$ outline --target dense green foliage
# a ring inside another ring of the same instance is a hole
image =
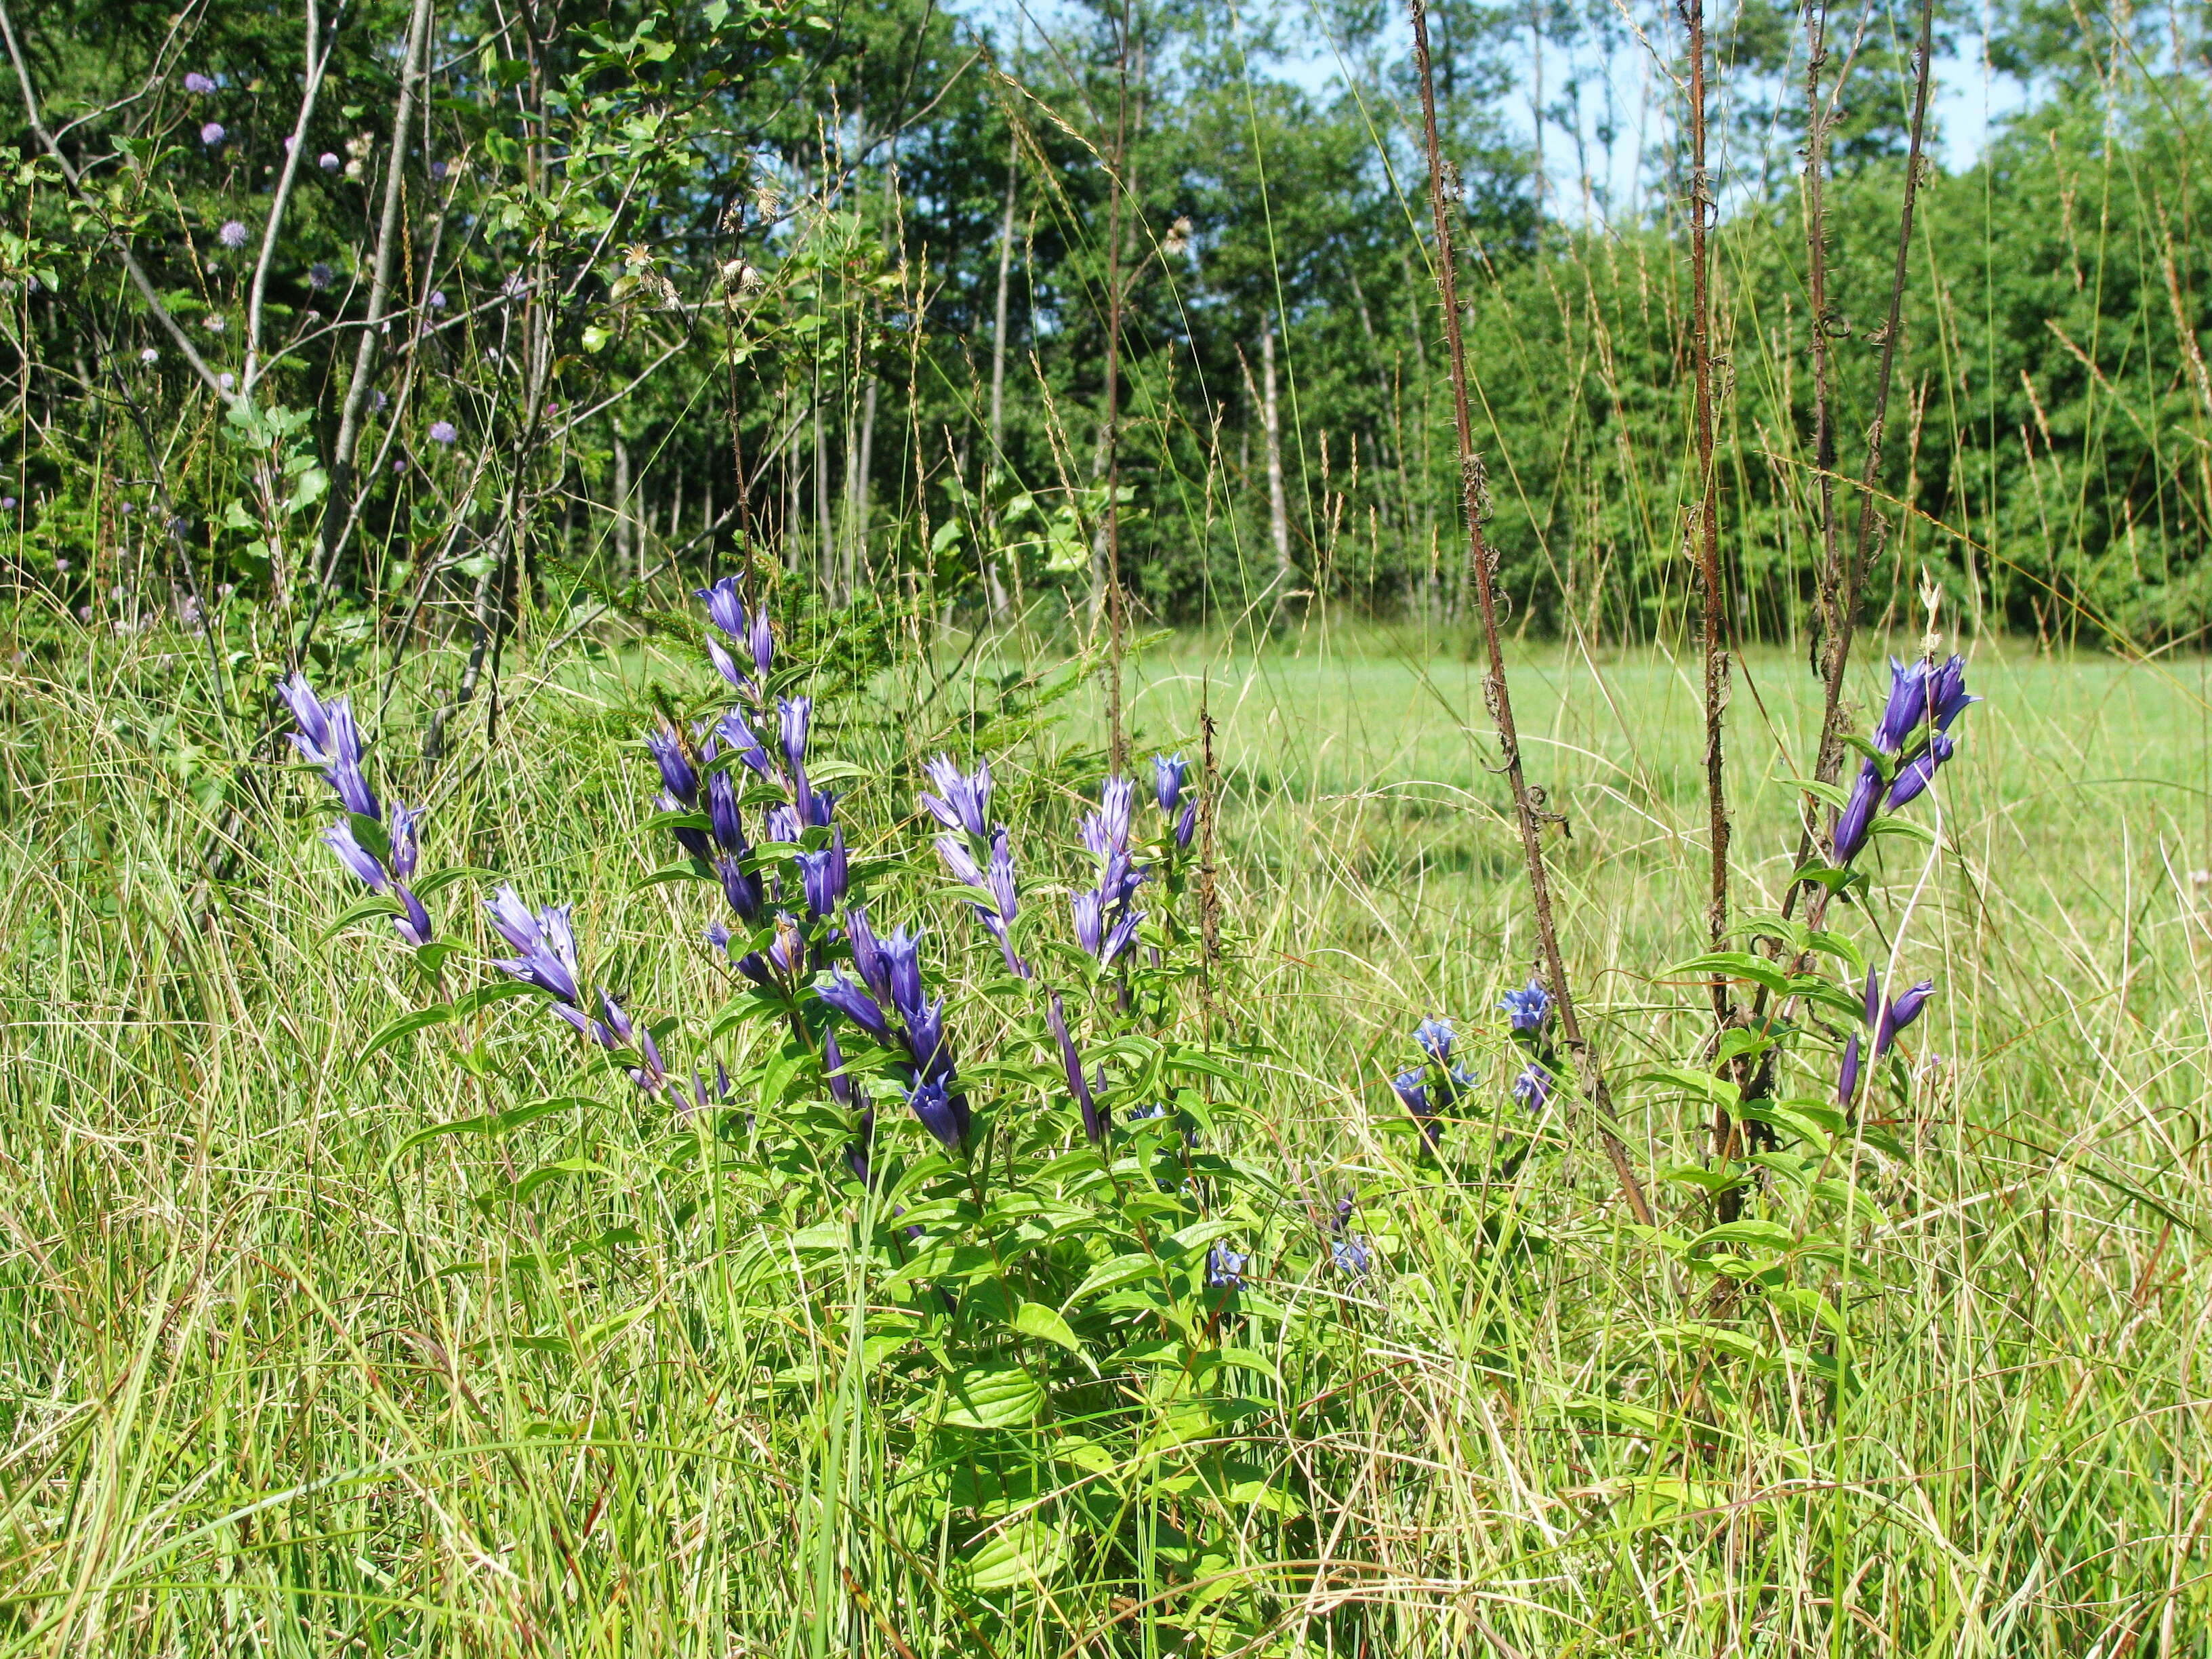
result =
[[[300,19],[240,8],[176,24],[150,6],[42,7],[18,21],[30,81],[83,192],[70,190],[14,108],[7,466],[22,507],[12,568],[71,606],[272,599],[307,633],[294,591],[328,570],[340,611],[390,632],[411,615],[492,636],[581,591],[746,542],[842,599],[872,580],[951,604],[1090,608],[1104,545],[1108,327],[1118,313],[1118,543],[1127,586],[1163,617],[1276,615],[1291,593],[1387,611],[1458,604],[1456,484],[1405,68],[1389,17],[1350,8],[1324,14],[1346,82],[1320,90],[1284,71],[1304,22],[1206,5],[1072,13],[1059,36],[989,31],[915,0],[817,16],[789,8],[440,9],[427,64],[428,124],[406,134],[390,286],[353,426],[343,419],[377,259],[409,9],[384,2],[342,15],[269,264],[258,333],[248,305],[302,79]],[[1927,564],[1981,627],[2151,645],[2206,624],[2207,262],[2198,180],[2209,125],[2195,21],[2152,12],[2106,20],[2099,49],[2028,9],[2004,14],[1992,50],[2039,92],[1974,166],[1929,179],[1911,264],[1871,605]],[[1687,394],[1679,140],[1645,155],[1647,186],[1623,201],[1587,152],[1576,212],[1552,111],[1547,169],[1501,124],[1524,19],[1453,4],[1437,13],[1446,147],[1462,181],[1473,361],[1505,568],[1526,626],[1640,639],[1680,619]],[[1793,638],[1802,629],[1820,532],[1812,484],[1804,231],[1791,133],[1802,135],[1803,41],[1789,14],[1754,5],[1729,15],[1715,71],[1728,149],[1718,246],[1725,556],[1746,634]],[[1829,182],[1839,471],[1856,473],[1895,236],[1908,61],[1893,16],[1838,13],[1833,38],[1855,40]],[[236,432],[116,262],[126,240],[195,348],[258,401],[311,416],[285,444]],[[1537,17],[1553,50],[1615,55],[1633,46],[1607,9]],[[270,486],[289,456],[313,465],[306,495]],[[1283,505],[1271,509],[1269,407],[1274,408]]]

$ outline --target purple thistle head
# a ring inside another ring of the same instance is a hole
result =
[[[236,250],[244,247],[248,237],[247,228],[240,221],[226,221],[220,228],[217,234],[218,242],[226,249]]]
[[[191,71],[184,76],[183,84],[187,93],[196,95],[204,96],[214,94],[217,88],[214,80],[200,71]]]
[[[211,149],[220,146],[225,139],[227,131],[219,122],[210,121],[204,124],[199,130],[199,138],[204,146]]]
[[[891,998],[890,967],[871,924],[866,905],[854,905],[846,911],[846,928],[855,967],[864,982],[879,1000],[889,1002]]]
[[[1221,1245],[1217,1245],[1209,1250],[1206,1261],[1206,1278],[1209,1287],[1233,1291],[1242,1287],[1250,1260],[1249,1254],[1241,1254]]]
[[[453,444],[459,437],[458,429],[451,422],[441,420],[431,423],[427,435],[432,441],[447,446]]]
[[[1441,1018],[1428,1018],[1420,1023],[1414,1033],[1416,1043],[1439,1066],[1448,1065],[1455,1033],[1450,1023]]]
[[[1156,803],[1163,814],[1172,817],[1177,812],[1188,771],[1188,764],[1179,752],[1174,756],[1157,755],[1153,761]]]
[[[973,775],[963,775],[949,756],[941,754],[925,764],[926,774],[939,793],[921,794],[920,805],[948,830],[963,832],[979,841],[988,837],[988,807],[993,786],[987,761],[980,761]]]
[[[907,1104],[919,1121],[948,1152],[958,1152],[964,1142],[970,1125],[970,1115],[965,1094],[950,1091],[942,1082],[917,1078],[907,1097]]]
[[[404,943],[419,949],[431,943],[434,936],[434,925],[421,901],[404,882],[395,881],[391,890],[403,905],[403,914],[392,918],[393,930]]]
[[[334,173],[339,171],[343,165],[341,158],[334,152],[324,152],[318,156],[317,162],[319,168],[327,173]]]
[[[389,879],[378,857],[360,845],[349,823],[342,820],[324,830],[321,838],[330,846],[349,872],[375,892],[385,892]]]
[[[422,810],[394,802],[392,806],[387,834],[391,855],[391,868],[393,875],[403,881],[414,877],[420,858],[419,828]]]
[[[317,291],[327,290],[332,284],[335,279],[334,268],[325,262],[318,261],[310,265],[308,277],[311,288]]]
[[[1063,1066],[1072,1093],[1079,1108],[1085,1135],[1095,1146],[1104,1142],[1105,1125],[1089,1083],[1083,1073],[1081,1059],[1066,1024],[1060,995],[1056,992],[1050,996],[1047,1018],[1061,1056]]]
[[[742,645],[745,640],[748,626],[747,612],[736,576],[724,576],[707,588],[695,590],[695,596],[706,601],[709,621],[732,641]]]
[[[1392,1079],[1392,1086],[1419,1127],[1425,1143],[1431,1152],[1438,1150],[1441,1136],[1441,1126],[1436,1120],[1437,1107],[1431,1101],[1427,1085],[1427,1074],[1424,1069],[1409,1069],[1395,1075]]]
[[[854,1024],[879,1042],[890,1046],[895,1040],[883,1007],[867,991],[844,975],[841,968],[832,967],[829,971],[827,982],[816,985],[817,995],[824,1005],[853,1021]]]
[[[1882,794],[1880,771],[1872,760],[1864,761],[1852,790],[1837,819],[1834,833],[1834,853],[1838,865],[1847,865],[1863,849],[1869,836],[1875,807]]]
[[[1517,1035],[1532,1036],[1540,1031],[1550,1014],[1553,999],[1538,979],[1533,976],[1525,988],[1504,992],[1498,1006],[1508,1014],[1510,1029]]]
[[[830,846],[817,851],[800,854],[798,859],[807,908],[815,917],[826,919],[833,915],[846,890],[848,879],[848,865],[842,830],[833,831]]]

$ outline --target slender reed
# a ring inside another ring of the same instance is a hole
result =
[[[1868,556],[1878,516],[1873,495],[1879,477],[1908,269],[1917,196],[1923,170],[1925,125],[1929,94],[1933,0],[1922,0],[1915,53],[1915,80],[1907,163],[1901,194],[1899,226],[1865,455],[1858,484],[1858,509],[1849,563],[1842,574],[1842,597],[1827,632],[1822,664],[1824,684],[1822,724],[1814,777],[1821,783],[1833,783],[1840,775],[1844,750],[1843,687],[1862,599]],[[1818,805],[1808,797],[1797,862],[1801,869],[1812,857]],[[1827,890],[1815,886],[1808,905],[1808,917],[1817,922],[1826,908]],[[1785,915],[1807,884],[1795,885],[1785,901]]]
[[[1541,823],[1524,774],[1503,654],[1496,600],[1494,560],[1483,528],[1488,506],[1486,466],[1474,443],[1463,334],[1456,284],[1455,258],[1438,134],[1427,19],[1424,0],[1408,0],[1422,103],[1423,136],[1436,246],[1437,279],[1445,330],[1471,568],[1487,655],[1486,699],[1497,729],[1528,872],[1534,921],[1564,1040],[1585,1095],[1596,1113],[1596,1133],[1627,1203],[1639,1223],[1653,1225],[1654,1215],[1626,1150],[1612,1127],[1612,1102],[1601,1063],[1583,1033],[1561,956],[1541,842]]]

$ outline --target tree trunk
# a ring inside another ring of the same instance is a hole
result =
[[[630,492],[630,477],[628,453],[623,441],[617,434],[613,442],[614,480],[612,510],[615,553],[618,572],[634,569],[628,514]]]
[[[1017,195],[1018,137],[1010,134],[1009,157],[1000,244],[994,313],[987,473],[1002,468],[1003,410],[1012,249]],[[982,562],[991,612],[994,620],[1005,615],[1006,595],[995,558],[987,555]]]

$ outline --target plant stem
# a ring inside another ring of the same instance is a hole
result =
[[[1527,866],[1536,928],[1565,1041],[1583,1092],[1597,1115],[1596,1132],[1627,1204],[1638,1222],[1652,1225],[1655,1218],[1625,1146],[1611,1127],[1612,1103],[1601,1064],[1583,1033],[1560,954],[1541,842],[1541,826],[1524,775],[1503,654],[1494,589],[1494,561],[1483,529],[1488,509],[1485,464],[1474,446],[1464,343],[1456,287],[1455,258],[1438,134],[1427,20],[1424,0],[1408,0],[1419,82],[1439,294],[1445,330],[1471,568],[1489,663],[1485,695],[1497,729]]]

